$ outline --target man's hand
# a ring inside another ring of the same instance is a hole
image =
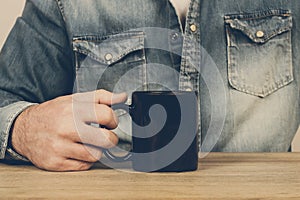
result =
[[[109,105],[124,102],[127,98],[126,94],[113,94],[104,90],[98,90],[94,92],[82,93],[60,97],[42,104],[30,107],[20,114],[16,120],[12,132],[12,145],[15,151],[29,159],[34,165],[42,169],[53,171],[68,171],[87,170],[96,162],[101,158],[102,154],[101,148],[110,148],[116,145],[118,141],[118,137],[110,130],[116,128],[118,123],[117,118]],[[103,128],[93,127],[89,123],[101,124]]]

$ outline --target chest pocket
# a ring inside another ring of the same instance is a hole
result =
[[[230,85],[234,88],[245,93],[261,97],[265,97],[293,81],[292,56],[291,37],[292,21],[292,17],[289,11],[281,10],[270,10],[249,14],[238,14],[225,16],[225,25],[227,37],[228,76]]]
[[[143,32],[129,32],[105,37],[93,36],[74,37],[73,42],[73,50],[75,54],[76,70],[76,77],[75,88],[76,92],[83,92],[92,91],[96,89],[105,89],[110,91],[119,92],[130,91],[142,84],[143,81],[141,76],[142,72],[142,67],[146,62],[144,50],[144,36]]]

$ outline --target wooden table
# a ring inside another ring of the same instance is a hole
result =
[[[3,199],[131,199],[135,199],[139,200],[146,199],[211,199],[215,200],[222,199],[238,200],[245,199],[300,199],[300,153],[211,153],[206,158],[199,160],[199,170],[194,172],[178,173],[132,173],[110,169],[102,169],[97,166],[89,171],[81,172],[56,173],[43,171],[31,166],[16,166],[0,163],[0,198]]]

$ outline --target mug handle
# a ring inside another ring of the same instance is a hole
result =
[[[132,152],[130,150],[126,155],[122,156],[115,156],[111,151],[110,153],[109,149],[105,149],[103,152],[106,157],[112,161],[117,162],[122,162],[131,161],[132,156]],[[118,104],[112,105],[112,109],[115,110],[116,110],[120,109],[125,111],[130,114],[130,112],[131,106],[129,105],[123,104],[125,103],[122,103]]]

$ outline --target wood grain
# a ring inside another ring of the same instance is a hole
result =
[[[89,171],[81,172],[56,173],[43,171],[31,166],[20,166],[0,164],[0,198],[3,199],[139,199],[218,199],[228,199],[232,200],[249,199],[300,199],[300,153],[210,153],[206,158],[199,160],[199,168],[196,172],[176,173],[148,173],[126,172],[118,170],[108,169],[102,169],[98,166]]]

